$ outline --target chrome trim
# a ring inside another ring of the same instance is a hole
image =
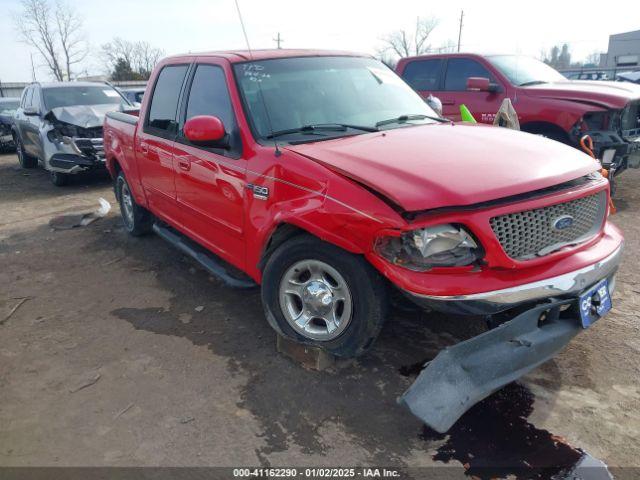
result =
[[[405,291],[410,297],[431,302],[467,302],[480,305],[495,306],[497,311],[503,310],[514,305],[533,300],[564,296],[577,293],[605,278],[609,277],[615,273],[621,260],[624,244],[621,244],[618,249],[607,257],[593,264],[575,271],[547,279],[510,288],[474,294],[451,296],[437,296],[417,294],[413,292]]]

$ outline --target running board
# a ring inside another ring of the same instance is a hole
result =
[[[236,288],[253,288],[257,286],[255,282],[247,277],[247,279],[243,279],[232,276],[225,267],[222,260],[195,242],[170,227],[154,223],[153,228],[154,232],[162,238],[176,247],[182,252],[195,260],[210,273],[225,282],[228,286]]]

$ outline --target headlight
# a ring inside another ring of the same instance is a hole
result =
[[[435,267],[465,266],[473,263],[482,256],[482,250],[468,232],[462,227],[449,224],[441,224],[404,233],[398,237],[388,236],[377,238],[375,246],[376,252],[391,263],[416,271],[425,271]]]

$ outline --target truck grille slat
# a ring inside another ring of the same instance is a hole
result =
[[[546,255],[562,247],[582,242],[594,236],[601,228],[607,208],[607,199],[606,190],[595,194],[567,202],[536,209],[498,216],[490,219],[490,225],[506,254],[510,257],[517,260],[525,260]],[[565,228],[560,229],[553,225],[559,220],[570,216],[572,222],[569,226],[564,222]]]

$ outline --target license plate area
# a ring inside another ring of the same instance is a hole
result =
[[[578,302],[578,306],[580,313],[582,327],[586,329],[611,310],[612,304],[609,288],[609,280],[605,279],[589,289],[580,296]]]

